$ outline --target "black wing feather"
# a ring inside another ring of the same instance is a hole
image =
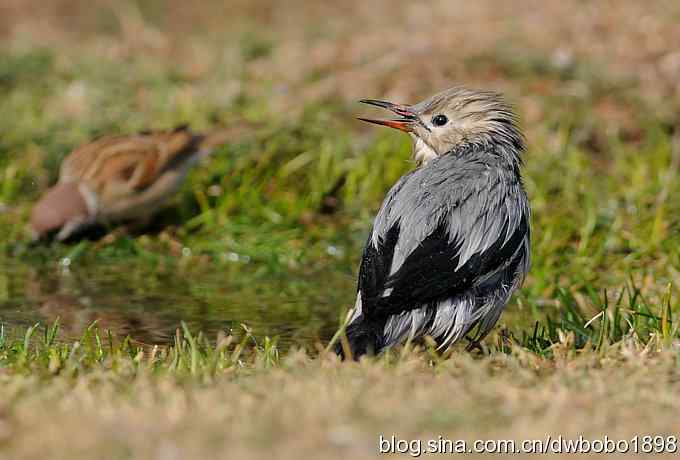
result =
[[[399,228],[396,224],[388,231],[385,240],[381,241],[377,248],[372,244],[370,235],[365,247],[359,271],[358,290],[367,298],[372,298],[376,297],[383,291],[389,275],[395,248],[399,235]]]
[[[389,230],[388,236],[376,250],[368,241],[361,265],[359,287],[362,297],[363,313],[366,318],[372,320],[379,320],[428,304],[462,294],[479,287],[488,279],[512,264],[522,256],[520,252],[528,235],[529,228],[527,217],[523,215],[510,238],[506,242],[501,236],[486,250],[473,255],[458,269],[459,251],[462,243],[458,241],[451,242],[444,221],[409,255],[399,269],[389,277],[389,272],[399,232],[397,225]],[[499,235],[506,235],[508,223],[506,222]],[[390,293],[385,296],[386,288]]]

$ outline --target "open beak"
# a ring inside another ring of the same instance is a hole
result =
[[[390,102],[378,100],[363,99],[358,102],[375,106],[389,110],[393,112],[399,116],[399,118],[388,120],[383,120],[363,118],[359,117],[359,120],[375,124],[387,126],[396,129],[407,132],[413,131],[414,125],[418,123],[419,119],[413,110],[408,106],[396,104]]]

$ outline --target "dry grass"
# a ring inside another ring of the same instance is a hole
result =
[[[203,383],[179,381],[142,372],[130,380],[110,371],[94,371],[76,379],[54,376],[46,386],[37,376],[2,376],[3,398],[0,414],[0,458],[108,459],[257,458],[372,458],[377,456],[379,435],[428,440],[442,436],[449,439],[544,439],[547,435],[594,439],[606,435],[613,439],[629,439],[636,435],[679,435],[680,424],[678,420],[680,380],[676,354],[643,352],[630,342],[605,357],[587,353],[578,356],[566,351],[554,361],[544,361],[519,350],[511,356],[497,355],[478,360],[462,353],[433,367],[420,355],[407,355],[391,366],[383,363],[340,364],[334,359],[310,359],[304,354],[291,353],[275,370],[236,370]]]

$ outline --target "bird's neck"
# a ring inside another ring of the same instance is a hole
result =
[[[438,156],[436,152],[426,143],[422,139],[418,137],[414,136],[413,158],[419,165],[423,165],[434,159]]]
[[[474,138],[464,139],[448,152],[447,151],[446,155],[452,154],[458,156],[467,156],[480,154],[484,157],[492,155],[498,159],[509,168],[517,170],[522,166],[521,153],[524,149],[523,139],[520,137],[514,138],[500,142],[496,142],[489,136],[480,136]],[[413,152],[413,158],[420,167],[441,156],[432,147],[419,137],[412,135],[414,143]]]

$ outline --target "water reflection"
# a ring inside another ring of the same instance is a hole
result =
[[[88,326],[96,320],[100,330],[109,330],[118,337],[129,336],[136,341],[148,344],[163,344],[172,342],[177,327],[184,321],[195,331],[200,330],[214,338],[220,330],[239,335],[242,331],[241,324],[246,324],[258,338],[278,336],[280,345],[285,348],[292,343],[310,345],[319,340],[327,340],[335,330],[340,310],[351,304],[355,281],[350,273],[338,273],[334,270],[315,273],[277,275],[263,274],[243,266],[229,269],[186,273],[181,271],[129,269],[112,267],[81,268],[54,263],[48,270],[17,265],[0,272],[0,321],[11,331],[37,323],[50,324],[59,317],[62,339],[79,338]]]
[[[216,268],[197,268],[100,265],[87,267],[56,262],[44,264],[6,263],[0,271],[0,321],[9,335],[18,335],[34,324],[50,325],[58,318],[60,322],[60,339],[65,340],[79,339],[88,327],[96,320],[100,331],[109,331],[120,339],[128,335],[136,342],[146,344],[172,344],[177,329],[184,320],[192,331],[202,331],[213,340],[221,330],[239,337],[243,333],[242,323],[247,325],[259,342],[266,336],[279,338],[278,344],[283,350],[294,344],[310,347],[319,342],[325,343],[335,332],[341,312],[354,302],[355,278],[350,267],[331,267],[303,272],[271,273],[253,264],[223,264]],[[555,308],[533,312],[514,301],[500,319],[499,326],[509,326],[513,332],[532,331],[533,323]]]

